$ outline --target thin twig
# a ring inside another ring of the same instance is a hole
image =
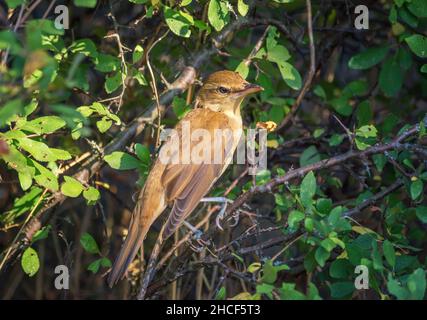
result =
[[[316,68],[315,46],[314,42],[312,20],[312,15],[311,2],[310,0],[306,0],[307,12],[307,24],[309,40],[310,58],[310,65],[308,73],[302,89],[301,90],[295,102],[292,106],[289,112],[279,125],[276,130],[280,130],[286,126],[292,119],[309,89],[313,80],[315,74]]]
[[[27,225],[27,224],[33,215],[35,211],[43,199],[48,189],[45,188],[44,190],[30,212],[26,218],[26,219],[9,247],[0,264],[0,271],[1,271],[11,252],[15,243],[16,243],[20,235],[23,231]]]
[[[157,117],[157,127],[156,144],[156,148],[158,148],[160,144],[161,119],[160,101],[158,92],[157,87],[156,81],[150,60],[149,55],[151,51],[156,45],[158,43],[169,34],[169,29],[167,29],[167,31],[152,44],[148,49],[146,53],[146,61],[149,72],[152,79],[152,84],[155,96],[156,101]]]

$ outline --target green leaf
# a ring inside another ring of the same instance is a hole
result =
[[[84,188],[82,184],[77,180],[73,178],[68,176],[64,176],[64,178],[65,182],[61,185],[61,192],[65,195],[69,197],[73,197],[74,198],[79,196],[83,190]]]
[[[57,160],[67,160],[71,159],[71,155],[68,151],[60,149],[53,148],[49,148],[50,151],[54,156]]]
[[[215,300],[224,300],[226,297],[226,289],[223,285],[217,293],[216,292]]]
[[[112,264],[110,260],[111,259],[109,259],[105,257],[104,256],[101,260],[101,266],[104,267],[108,268],[112,266]]]
[[[329,212],[329,215],[327,219],[329,224],[335,229],[337,224],[339,221],[343,212],[343,208],[342,206],[338,206],[334,208]]]
[[[377,130],[375,126],[371,125],[366,125],[361,127],[356,130],[356,140],[355,138],[356,145],[359,150],[364,150],[371,146],[371,145],[375,143],[377,135]]]
[[[252,264],[248,266],[247,271],[251,273],[255,273],[257,271],[261,268],[261,263],[257,262],[256,262],[252,263]]]
[[[389,49],[389,46],[382,46],[380,47],[373,47],[366,50],[352,57],[349,61],[348,66],[353,69],[363,70],[368,69],[382,61],[385,57]]]
[[[412,56],[410,52],[405,48],[404,47],[400,47],[399,49],[397,58],[399,62],[400,67],[404,70],[406,71],[407,70],[411,67],[412,63]]]
[[[322,240],[320,244],[326,251],[330,252],[335,248],[337,244],[335,242],[328,238],[327,238],[323,240]]]
[[[426,277],[425,272],[422,268],[418,268],[408,277],[407,282],[407,286],[409,290],[410,294],[410,299],[417,300],[423,300],[425,294],[426,288]]]
[[[138,168],[140,164],[138,160],[132,156],[126,153],[125,153],[117,151],[105,156],[104,159],[113,169],[122,170],[129,170],[133,169]]]
[[[135,143],[135,152],[137,156],[141,161],[144,164],[148,166],[150,164],[151,160],[150,152],[148,148],[145,146],[141,144],[137,143],[136,145]]]
[[[273,265],[273,261],[271,260],[267,260],[263,266],[263,275],[261,279],[261,281],[265,283],[269,283],[273,284],[276,281],[277,277],[277,273],[282,270],[288,270],[290,269],[288,265],[284,264],[280,265]]]
[[[18,139],[20,147],[32,155],[35,159],[39,161],[44,162],[56,161],[57,157],[53,154],[47,145],[41,142],[27,138],[21,138],[19,139]]]
[[[388,96],[392,97],[397,95],[400,90],[402,86],[403,80],[402,71],[400,66],[397,60],[393,58],[388,58],[384,63],[381,69],[379,77],[379,85],[382,91]]]
[[[189,14],[182,11],[178,11],[171,8],[167,6],[164,6],[164,15],[166,23],[174,34],[182,37],[189,38],[191,34],[190,25],[194,25],[194,21],[193,17]]]
[[[286,62],[280,62],[282,63],[278,64],[279,70],[283,79],[288,85],[290,87],[295,90],[299,90],[302,86],[302,82],[301,77],[297,69],[295,68],[290,64]]]
[[[102,119],[96,122],[96,125],[99,131],[102,133],[106,132],[111,127],[112,123],[112,121],[106,117],[104,116]]]
[[[87,267],[87,270],[93,272],[91,273],[95,274],[99,271],[101,264],[101,259],[98,259],[94,261]]]
[[[6,1],[8,8],[13,9],[25,3],[25,0],[6,0]]]
[[[331,211],[332,207],[332,200],[330,199],[320,198],[322,199],[318,199],[316,205],[317,210],[322,214],[327,214]]]
[[[95,67],[96,70],[106,73],[106,72],[110,72],[119,70],[120,66],[120,62],[121,63],[119,59],[111,55],[99,53],[96,58],[94,62],[96,66]]]
[[[275,282],[277,278],[277,272],[273,265],[271,260],[267,260],[263,267],[262,272],[263,270],[262,282],[269,283],[271,284]]]
[[[366,138],[372,137],[376,137],[377,135],[377,130],[375,126],[371,125],[367,125],[361,127],[356,130],[356,135],[359,136]]]
[[[427,37],[423,36],[419,34],[416,34],[409,37],[405,38],[405,40],[409,47],[412,51],[414,53],[421,58],[427,58]]]
[[[315,252],[315,259],[319,265],[319,266],[324,267],[326,262],[330,256],[330,252],[325,249],[322,247],[318,247]]]
[[[420,18],[426,18],[427,16],[427,2],[424,0],[411,0],[407,7],[411,13]]]
[[[422,193],[423,189],[423,183],[421,179],[416,179],[418,180],[413,181],[410,186],[410,190],[411,198],[414,200],[418,198]]]
[[[147,86],[148,84],[148,83],[145,77],[142,72],[143,71],[137,70],[136,70],[133,76],[133,77],[139,84],[139,85],[143,86]]]
[[[313,93],[324,100],[328,99],[327,98],[327,95],[325,89],[320,85],[316,85],[314,88]]]
[[[379,247],[377,242],[376,239],[373,239],[372,242],[372,251],[371,255],[373,264],[373,268],[380,271],[384,269],[382,258],[382,256],[379,250]]]
[[[172,104],[172,108],[178,119],[182,119],[191,109],[186,103],[186,100],[180,97],[174,97]]]
[[[59,187],[58,184],[58,180],[55,174],[51,171],[47,169],[35,161],[32,161],[33,166],[37,169],[36,170],[34,177],[35,181],[40,185],[52,191],[57,191]]]
[[[83,191],[83,197],[89,201],[95,201],[99,200],[100,196],[100,194],[99,190],[95,188],[90,186],[89,188]]]
[[[37,241],[42,240],[47,238],[52,227],[50,226],[52,225],[48,225],[44,227],[36,232],[33,237],[32,240],[33,243]]]
[[[312,206],[312,201],[314,194],[315,196],[317,186],[316,181],[316,179],[313,172],[311,170],[304,178],[300,186],[300,195],[301,201],[304,207],[307,208],[311,208]]]
[[[368,92],[368,84],[366,81],[362,80],[355,80],[346,85],[342,91],[342,95],[344,95],[347,97],[363,96],[364,95]]]
[[[57,116],[44,116],[33,120],[25,122],[22,126],[19,126],[19,128],[25,131],[31,132],[39,135],[44,134],[52,133],[58,130],[66,125],[66,122],[61,118]]]
[[[0,50],[6,49],[10,48],[9,49],[12,54],[17,54],[21,51],[21,46],[16,37],[15,33],[9,30],[3,30],[5,31],[0,31]]]
[[[391,242],[387,240],[385,240],[382,245],[383,249],[384,256],[386,260],[391,267],[394,267],[396,263],[396,254],[393,246]]]
[[[18,172],[18,176],[21,188],[25,191],[26,190],[30,188],[32,184],[32,176],[29,172],[25,171],[26,172]]]
[[[416,215],[420,221],[424,222],[422,223],[427,223],[427,206],[423,206],[421,205],[416,208]]]
[[[318,128],[313,132],[313,136],[316,140],[317,139],[322,136],[325,132],[325,129],[323,128]]]
[[[21,259],[21,265],[23,270],[27,275],[31,277],[36,274],[40,267],[40,264],[37,252],[32,248],[28,247],[24,252]]]
[[[354,283],[349,281],[344,281],[346,282],[336,282],[332,284],[331,284],[330,288],[331,292],[331,296],[334,298],[342,298],[348,296],[354,292],[355,288]]]
[[[92,40],[88,39],[79,39],[72,43],[72,44],[69,49],[73,53],[80,53],[88,57],[90,57],[96,59],[98,56],[97,48],[95,44]]]
[[[224,27],[224,26],[228,24],[230,18],[229,15],[228,1],[220,0],[210,0],[208,8],[208,18],[209,22],[216,31],[221,31]]]
[[[305,300],[306,298],[304,294],[295,289],[296,284],[292,283],[287,283],[283,282],[281,287],[279,290],[280,294],[280,298],[283,300]]]
[[[81,7],[94,8],[96,6],[97,0],[74,0],[74,5],[79,6],[77,7]]]
[[[113,75],[114,76],[108,77],[106,78],[105,85],[104,85],[106,93],[111,93],[117,90],[122,84],[122,78],[123,76],[120,70]]]
[[[396,299],[402,300],[407,299],[409,295],[409,293],[407,289],[402,287],[398,281],[392,277],[391,273],[390,272],[388,276],[387,287],[388,291],[392,294],[398,298]]]
[[[341,144],[345,137],[345,135],[343,134],[334,134],[329,138],[328,142],[331,147],[337,146]]]
[[[248,77],[249,73],[249,67],[245,62],[245,60],[243,60],[243,61],[239,63],[240,64],[236,67],[235,71],[240,74],[243,79],[246,79]]]
[[[369,101],[368,100],[364,100],[357,106],[356,115],[359,127],[366,125],[368,125],[372,120],[373,116],[373,112]]]
[[[248,14],[249,6],[243,1],[245,0],[238,0],[238,6],[237,4],[239,14],[242,16],[246,16],[247,12]]]
[[[305,214],[302,212],[296,210],[292,210],[289,215],[288,218],[288,223],[290,228],[295,229],[300,221],[301,221],[305,218]]]
[[[100,252],[99,248],[94,238],[88,233],[83,233],[80,239],[80,242],[85,251],[86,251],[93,254],[99,254]]]
[[[0,108],[0,128],[4,126],[6,124],[17,115],[21,111],[23,107],[22,102],[20,99],[16,99],[9,101],[1,107]]]
[[[144,50],[142,46],[138,44],[139,45],[136,45],[132,54],[132,61],[134,64],[140,60],[141,60],[144,55]]]
[[[270,49],[268,49],[267,58],[269,61],[277,63],[279,65],[286,61],[290,59],[290,57],[291,57],[287,48],[281,45],[276,45]]]
[[[395,6],[392,6],[390,9],[389,18],[388,16],[390,23],[395,24],[397,21],[397,11]]]
[[[94,261],[88,266],[87,270],[88,270],[95,274],[98,272],[101,266],[104,267],[108,268],[111,267],[111,262],[108,258],[104,257]]]
[[[337,259],[332,262],[329,268],[329,274],[332,278],[341,279],[345,279],[349,277],[349,275],[353,273],[354,267],[352,267],[351,263],[346,259]]]
[[[351,115],[353,110],[351,105],[350,105],[348,101],[348,97],[344,95],[341,95],[340,97],[332,99],[329,102],[334,109],[341,115],[345,116],[349,116]]]
[[[280,123],[283,119],[285,115],[285,113],[284,109],[282,105],[273,105],[269,111],[268,114],[268,119],[275,122],[276,123]]]
[[[310,218],[306,218],[304,221],[304,227],[307,232],[313,232],[314,228],[314,220]]]

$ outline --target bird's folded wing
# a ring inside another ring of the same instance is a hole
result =
[[[216,153],[220,153],[221,163],[200,163],[198,164],[190,162],[189,164],[168,164],[165,169],[162,178],[162,183],[165,189],[166,201],[174,203],[168,219],[166,223],[163,235],[164,239],[168,238],[181,224],[184,220],[195,208],[201,199],[208,192],[215,181],[220,177],[226,162],[227,157],[232,156],[230,153],[230,137],[223,137],[220,148],[212,143],[206,145],[207,148],[211,148],[210,153],[212,156]],[[204,119],[205,124],[199,123],[198,118],[192,118],[192,130],[201,127],[211,132],[215,129],[227,130],[231,130],[227,117],[222,114],[214,113],[205,109],[206,113]],[[204,111],[203,109],[197,109],[192,112],[197,110]]]

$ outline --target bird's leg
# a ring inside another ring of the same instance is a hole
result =
[[[190,240],[189,243],[191,249],[196,252],[201,252],[201,251],[205,246],[209,244],[209,242],[207,242],[202,239],[201,238],[203,234],[203,232],[184,220],[183,225],[189,229],[193,234],[192,238],[200,245],[198,246],[194,245]]]
[[[221,203],[221,209],[219,213],[216,218],[216,223],[217,227],[221,230],[223,230],[223,229],[220,223],[224,218],[224,214],[227,208],[227,206],[228,204],[233,202],[233,201],[225,197],[205,197],[207,198],[203,198],[199,201],[204,202],[214,202]]]
[[[193,233],[193,237],[197,240],[199,240],[203,234],[201,230],[198,229],[186,221],[184,220],[183,224]]]

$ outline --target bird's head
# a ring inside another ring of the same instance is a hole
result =
[[[258,85],[249,83],[245,80],[236,72],[225,70],[213,73],[207,78],[200,90],[196,99],[196,105],[204,108],[208,108],[217,111],[231,111],[235,112],[238,111],[240,104],[247,95],[261,91],[263,88]]]

